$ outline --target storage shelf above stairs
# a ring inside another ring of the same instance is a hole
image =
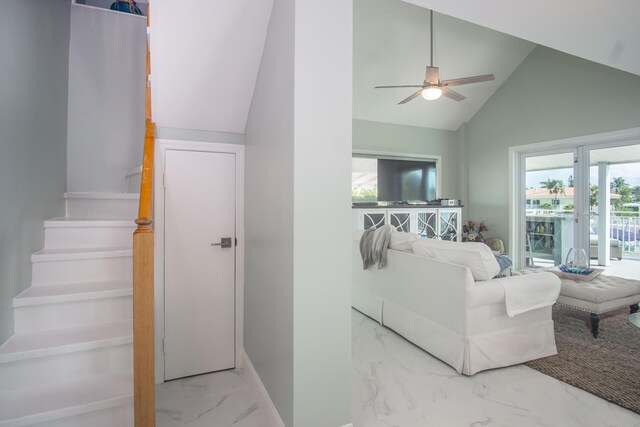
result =
[[[15,334],[0,346],[0,427],[17,426],[78,427],[82,426],[103,427],[133,427],[132,328],[132,238],[139,196],[135,194],[70,193],[65,195],[68,216],[44,221],[45,237],[44,248],[32,254],[32,285],[13,299]]]

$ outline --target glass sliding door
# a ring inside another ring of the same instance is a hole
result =
[[[589,149],[589,254],[592,265],[607,266],[605,274],[627,277],[640,277],[640,212],[640,144]]]
[[[552,267],[563,263],[570,249],[574,247],[575,202],[574,198],[575,180],[575,172],[574,168],[576,156],[575,150],[540,155],[526,155],[524,159],[524,224],[523,237],[524,265],[530,267]]]
[[[574,248],[579,255],[582,250],[590,266],[604,268],[602,274],[637,279],[640,275],[640,128],[532,144],[510,148],[510,200],[514,202],[510,207],[510,251],[516,268],[527,267],[547,267],[565,263],[569,251]]]

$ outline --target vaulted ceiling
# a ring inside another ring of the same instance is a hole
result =
[[[415,88],[387,89],[373,89],[377,85],[410,85],[421,84],[425,78],[425,69],[430,59],[429,32],[429,13],[427,9],[398,0],[354,0],[354,15],[353,118],[450,130],[455,130],[474,115],[535,47],[532,43],[441,14],[434,14],[434,66],[440,67],[440,79],[448,79],[493,73],[496,81],[454,87],[456,91],[468,98],[460,102],[443,97],[434,101],[427,101],[420,97],[400,106],[398,102],[415,92]]]
[[[640,75],[640,2],[628,0],[564,0],[560,2],[545,2],[498,0],[403,0],[354,0],[354,118],[446,129],[455,129],[474,115],[535,46],[540,44],[571,54]],[[227,132],[243,133],[258,72],[273,0],[191,0],[188,7],[176,7],[170,2],[155,2],[151,10],[154,106],[154,118],[160,126]],[[459,87],[458,91],[468,98],[460,103],[444,98],[427,105],[421,98],[399,107],[396,103],[410,94],[400,89],[374,90],[375,85],[421,83],[429,61],[428,14],[426,7],[436,10],[434,29],[434,65],[440,67],[441,78],[446,79],[489,73],[495,74],[497,81]]]

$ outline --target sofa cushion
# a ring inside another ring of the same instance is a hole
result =
[[[416,240],[420,239],[419,235],[413,233],[399,232],[395,231],[391,233],[389,247],[391,249],[397,250],[405,252],[413,253],[412,244]]]
[[[420,238],[412,243],[413,252],[417,255],[437,259],[464,266],[469,268],[475,281],[479,281],[490,280],[500,272],[500,268],[490,248],[483,243],[467,242],[463,243],[424,238]]]

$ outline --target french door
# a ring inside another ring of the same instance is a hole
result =
[[[511,253],[518,268],[525,266],[546,267],[564,263],[570,249],[583,249],[591,265],[609,266],[606,270],[623,276],[628,273],[625,269],[629,264],[626,260],[640,260],[640,193],[640,128],[571,139],[510,148],[513,184],[511,190],[511,230],[510,237]],[[632,275],[640,272],[640,268],[634,267]]]
[[[519,231],[521,235],[521,245],[520,250],[522,265],[533,267],[550,267],[563,263],[571,249],[578,247],[577,237],[581,213],[578,201],[579,191],[576,178],[578,150],[574,148],[527,154],[521,156],[521,183],[520,196],[521,226]]]

